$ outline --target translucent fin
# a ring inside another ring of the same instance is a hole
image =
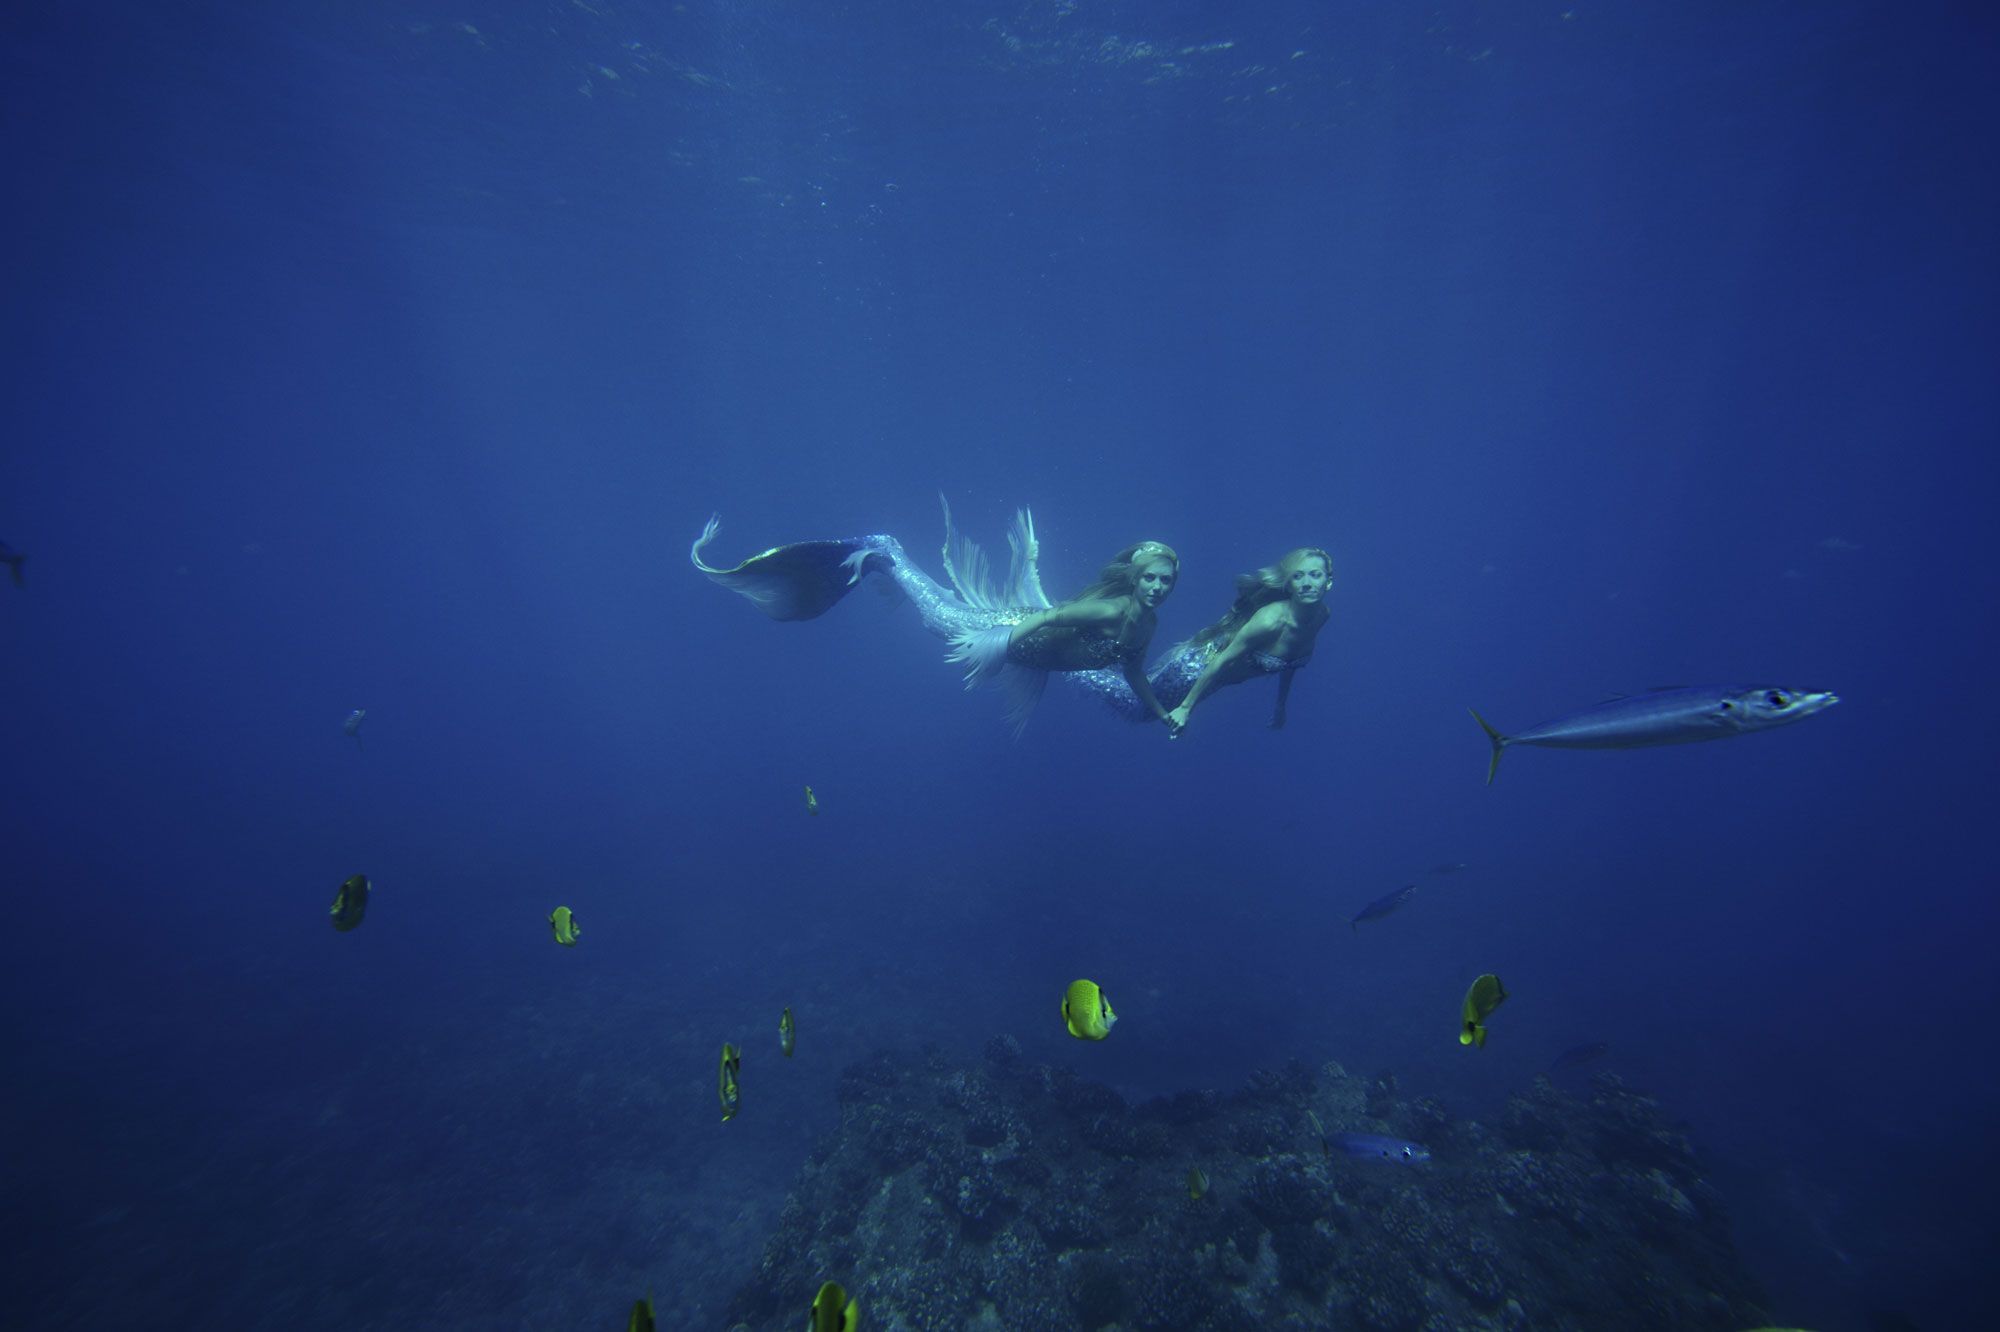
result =
[[[1001,674],[999,683],[1009,699],[1010,705],[1006,717],[1012,736],[1018,740],[1046,688],[1049,672],[1010,665]]]
[[[1012,625],[996,625],[961,633],[952,639],[946,658],[947,662],[965,664],[965,688],[970,689],[986,683],[996,683],[1007,666],[1006,653]]]
[[[952,522],[948,500],[940,493],[945,525],[943,560],[947,576],[958,598],[970,608],[986,610],[1006,609],[1006,605],[993,585],[989,562],[978,545],[957,532]]]
[[[1044,609],[1051,604],[1042,589],[1037,568],[1038,554],[1031,513],[1025,509],[1017,511],[1013,529],[1007,534],[1011,555],[1005,583],[996,582],[991,562],[978,545],[958,532],[953,524],[947,498],[939,494],[946,528],[943,555],[945,572],[958,598],[968,607],[979,610]]]
[[[861,547],[845,557],[841,562],[841,566],[848,574],[847,582],[849,586],[856,585],[869,570],[867,562],[870,551],[865,547]]]
[[[966,664],[965,683],[967,690],[983,684],[995,684],[1007,694],[1010,704],[1006,717],[1013,734],[1018,738],[1045,690],[1049,673],[1009,663],[1005,656],[1013,626],[1003,624],[961,633],[952,640],[947,661]]]
[[[1011,553],[1008,583],[1013,605],[1041,609],[1049,608],[1051,604],[1042,587],[1038,570],[1039,550],[1035,535],[1031,511],[1025,508],[1017,511],[1014,529],[1008,536]]]
[[[719,572],[706,565],[701,558],[701,551],[713,541],[719,531],[719,514],[712,514],[707,522],[701,535],[693,542],[690,552],[691,560],[699,570],[705,573]]]

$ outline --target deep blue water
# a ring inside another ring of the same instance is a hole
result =
[[[996,1031],[1135,1094],[1222,1086],[1289,1057],[1381,1070],[1478,1118],[1581,1040],[1690,1124],[1783,1322],[1860,1330],[1873,1310],[1959,1327],[1985,1306],[2000,1078],[1990,1057],[1995,434],[1996,27],[1982,9],[1845,4],[1432,5],[978,4],[48,6],[0,18],[7,286],[0,538],[28,556],[21,590],[0,579],[4,1031],[5,1327],[609,1327],[648,1285],[704,1317],[747,1277],[847,1058],[928,1040],[968,1056]],[[1143,535],[1183,555],[1160,646],[1218,615],[1237,575],[1304,543],[1334,554],[1333,619],[1275,734],[1266,683],[1215,695],[1177,744],[1055,688],[1017,743],[994,696],[966,693],[907,609],[862,594],[812,623],[774,624],[688,568],[685,546],[718,509],[727,560],[788,540],[892,532],[937,572],[938,492],[989,546],[1032,504],[1056,596]],[[1623,690],[1734,679],[1839,690],[1840,706],[1795,728],[1715,745],[1612,754],[1512,750],[1493,788],[1469,705],[1516,729]],[[1068,1041],[1055,1004],[1073,975],[1101,979],[1124,1020],[1102,1046]],[[1452,1040],[1466,980],[1492,969],[1513,993],[1481,1052]],[[1439,860],[1469,864],[1358,935],[1347,917]],[[716,1124],[714,1048],[747,1043],[745,1114]],[[327,928],[334,886],[359,871],[378,885],[363,929]],[[800,1056],[776,1077],[769,1029],[786,1003],[800,1012]],[[583,945],[551,947],[544,916],[573,905]]]

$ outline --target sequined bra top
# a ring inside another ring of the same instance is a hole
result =
[[[1274,673],[1302,668],[1311,660],[1312,653],[1308,652],[1295,660],[1289,660],[1267,652],[1258,652],[1251,654],[1258,669],[1265,673]]]

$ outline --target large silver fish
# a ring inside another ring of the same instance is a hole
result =
[[[1421,1144],[1389,1136],[1358,1132],[1336,1132],[1324,1138],[1324,1145],[1329,1155],[1336,1151],[1358,1159],[1373,1159],[1412,1164],[1422,1164],[1431,1160],[1431,1152]]]
[[[1493,745],[1487,781],[1492,784],[1503,749],[1516,744],[1563,748],[1622,749],[1713,740],[1777,727],[1808,717],[1838,702],[1836,693],[1821,691],[1802,691],[1772,686],[1713,685],[1656,689],[1640,695],[1620,697],[1510,736],[1495,729],[1475,710],[1469,709]]]

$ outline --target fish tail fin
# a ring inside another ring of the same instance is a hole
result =
[[[1512,739],[1498,731],[1487,722],[1476,710],[1469,707],[1468,710],[1485,732],[1492,746],[1492,750],[1486,782],[1490,786],[1494,780],[1503,749]]]

